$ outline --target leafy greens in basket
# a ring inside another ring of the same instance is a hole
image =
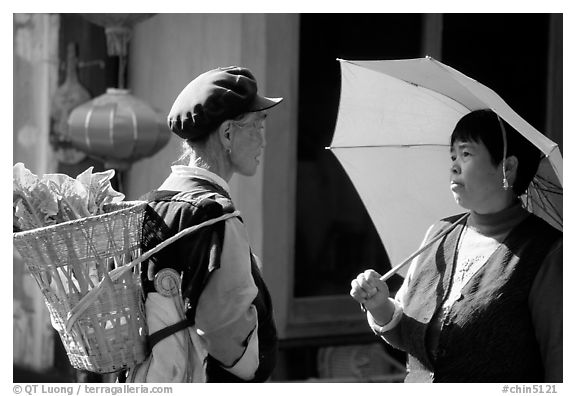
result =
[[[115,174],[114,170],[92,173],[93,167],[89,168],[77,176],[75,179],[64,174],[47,174],[39,177],[26,168],[23,163],[16,163],[13,168],[13,197],[14,227],[19,230],[27,230],[50,225],[103,213],[103,206],[108,203],[119,202],[124,199],[124,194],[116,191],[112,188],[110,181]]]

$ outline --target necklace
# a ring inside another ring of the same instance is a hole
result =
[[[466,259],[462,262],[457,264],[457,268],[455,276],[454,282],[463,285],[468,278],[472,276],[475,271],[474,270],[471,274],[470,271],[473,267],[476,268],[478,263],[485,262],[487,256],[483,255],[479,255],[471,257]]]
[[[474,242],[475,235],[468,234],[469,227],[466,225],[463,230],[458,243],[455,267],[450,294],[448,301],[453,301],[458,298],[461,290],[483,264],[487,261],[488,253],[492,253],[493,249],[480,248],[478,249]]]

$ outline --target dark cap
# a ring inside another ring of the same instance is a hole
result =
[[[211,70],[200,75],[188,84],[178,96],[173,104],[167,119],[170,130],[183,139],[198,140],[215,130],[225,120],[233,119],[244,113],[264,110],[272,107],[279,103],[284,98],[269,98],[258,95],[256,79],[248,69],[242,67],[230,66]]]

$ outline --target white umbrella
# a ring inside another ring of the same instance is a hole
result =
[[[541,150],[545,156],[526,201],[528,207],[556,227],[562,228],[562,158],[558,146],[524,120],[492,90],[439,61],[427,57],[418,59],[375,61],[352,61],[340,60],[342,80],[340,104],[335,132],[330,148],[344,167],[363,201],[393,264],[399,262],[417,248],[429,226],[441,218],[465,211],[455,203],[449,188],[450,157],[449,152],[450,135],[459,119],[471,111],[490,108]]]

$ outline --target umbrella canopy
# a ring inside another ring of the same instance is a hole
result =
[[[341,163],[352,181],[371,217],[393,264],[399,262],[417,248],[428,227],[438,219],[465,211],[455,203],[449,187],[449,170],[451,166],[449,151],[450,136],[458,120],[464,115],[474,110],[491,109],[542,151],[545,157],[525,199],[526,206],[554,226],[562,229],[562,158],[558,146],[524,120],[492,90],[439,61],[428,58],[382,61],[352,61],[340,60],[342,81],[340,104],[335,132],[330,148]]]

